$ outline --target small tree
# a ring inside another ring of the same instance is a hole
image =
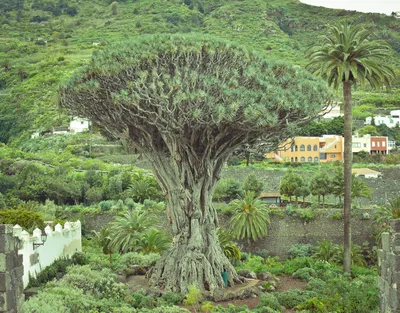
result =
[[[230,222],[230,227],[231,227],[233,236],[237,239],[246,239],[249,243],[251,239],[254,242],[267,235],[268,231],[267,225],[270,221],[268,211],[265,203],[255,197],[254,191],[249,191],[244,193],[244,197],[243,198],[232,201],[229,205],[235,212]]]
[[[339,204],[341,204],[343,202],[341,201],[344,194],[344,176],[343,167],[340,166],[335,168],[333,177],[332,178],[332,194],[339,198]]]
[[[296,190],[300,188],[300,187],[304,185],[304,181],[300,175],[291,171],[288,171],[283,178],[280,185],[280,193],[289,197],[289,201],[291,201],[292,196],[296,196],[296,202],[298,198],[298,195],[296,195]]]
[[[264,186],[263,182],[257,179],[256,175],[252,173],[248,175],[243,184],[243,186],[242,188],[244,192],[249,191],[253,191],[256,197],[258,197],[260,194]]]
[[[323,202],[323,207],[325,203],[325,196],[332,193],[332,184],[331,180],[329,176],[326,172],[321,172],[312,178],[310,185],[311,194],[319,196],[318,197],[322,196]]]
[[[303,203],[305,203],[305,198],[311,194],[309,193],[311,193],[308,185],[304,182],[303,183],[303,184],[298,187],[295,191],[296,200],[296,202],[298,197],[302,197]]]
[[[354,173],[352,175],[352,181],[351,196],[353,200],[357,199],[362,197],[370,199],[372,198],[372,191],[368,184],[361,180],[360,178],[356,177]]]

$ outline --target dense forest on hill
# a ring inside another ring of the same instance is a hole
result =
[[[283,60],[303,66],[307,63],[303,53],[318,40],[318,36],[324,33],[327,24],[335,21],[348,20],[363,24],[366,29],[371,29],[372,38],[385,40],[393,49],[393,57],[388,61],[398,74],[400,67],[400,19],[382,14],[371,14],[309,6],[296,0],[250,0],[236,1],[214,0],[124,0],[117,2],[106,0],[71,0],[0,0],[0,142],[21,145],[33,131],[43,131],[54,126],[64,125],[68,120],[68,116],[57,108],[58,99],[57,92],[59,83],[71,74],[77,68],[86,64],[94,51],[101,49],[111,42],[128,39],[141,34],[163,32],[199,32],[211,34],[233,40],[264,53],[272,58]],[[377,113],[387,113],[388,109],[400,106],[400,95],[397,89],[388,94],[367,93],[360,91],[355,94],[356,104],[363,106],[355,115],[361,118]],[[394,85],[400,85],[398,79]]]

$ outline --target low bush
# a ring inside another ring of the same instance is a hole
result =
[[[306,301],[307,300],[312,298],[316,296],[316,292],[305,290],[293,289],[281,293],[277,293],[276,296],[278,300],[281,305],[288,309],[292,309],[301,304],[305,303]]]
[[[295,244],[290,248],[289,253],[290,257],[293,258],[303,257],[307,257],[311,255],[311,249],[312,245],[308,244]]]
[[[281,306],[278,300],[274,294],[268,293],[264,293],[260,298],[260,302],[257,306],[258,309],[263,308],[263,309],[267,307],[277,311],[279,311],[281,310]]]
[[[43,286],[46,283],[55,279],[61,279],[67,272],[67,267],[74,265],[86,265],[88,262],[86,255],[80,252],[76,252],[70,259],[66,258],[61,258],[56,260],[49,266],[45,268],[38,274],[34,277],[30,276],[29,281],[27,288]]]
[[[137,265],[141,266],[146,267],[154,266],[156,263],[160,258],[160,254],[154,253],[147,254],[145,255],[134,252],[130,252],[122,255],[120,262],[126,266],[133,265]]]
[[[16,224],[20,225],[24,229],[32,230],[35,228],[43,229],[45,225],[44,226],[44,221],[40,213],[32,209],[16,208],[18,209],[8,209],[0,211],[0,224],[10,224],[14,225]]]
[[[299,269],[295,272],[294,272],[292,276],[295,278],[298,278],[305,281],[309,281],[312,277],[315,277],[316,273],[314,269],[313,268],[305,267],[300,269]]]

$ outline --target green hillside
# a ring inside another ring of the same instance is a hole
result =
[[[392,59],[387,61],[400,73],[400,19],[380,14],[368,14],[309,6],[296,0],[250,0],[236,1],[214,0],[128,0],[112,3],[108,0],[5,0],[0,1],[0,142],[19,145],[34,131],[43,131],[51,127],[64,124],[69,120],[65,112],[60,112],[57,105],[57,89],[60,82],[67,77],[77,68],[87,63],[93,52],[114,41],[125,40],[141,34],[161,32],[199,32],[211,34],[230,39],[263,52],[272,58],[285,60],[302,66],[306,64],[304,52],[317,41],[319,35],[323,34],[327,24],[345,19],[364,24],[371,31],[372,37],[386,40],[394,49]],[[392,107],[400,107],[400,92],[395,90],[383,98],[379,95],[360,92],[356,93],[356,101],[365,106],[361,115],[365,116],[375,112],[375,108],[384,113]]]

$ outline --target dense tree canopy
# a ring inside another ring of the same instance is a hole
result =
[[[233,150],[245,143],[252,143],[261,135],[268,141],[281,141],[294,133],[298,126],[306,123],[317,115],[330,99],[330,95],[324,83],[301,69],[266,59],[260,54],[249,51],[233,43],[212,37],[197,35],[164,35],[140,37],[128,42],[116,44],[93,56],[91,63],[77,73],[60,88],[60,104],[76,115],[88,117],[101,126],[116,137],[128,137],[134,146],[150,160],[155,174],[165,194],[171,216],[173,232],[175,236],[173,245],[163,256],[153,273],[151,283],[172,291],[186,291],[191,283],[211,291],[224,285],[220,273],[224,270],[228,271],[230,285],[239,280],[238,276],[219,246],[216,234],[217,215],[212,203],[212,193],[219,178],[222,167]]]

